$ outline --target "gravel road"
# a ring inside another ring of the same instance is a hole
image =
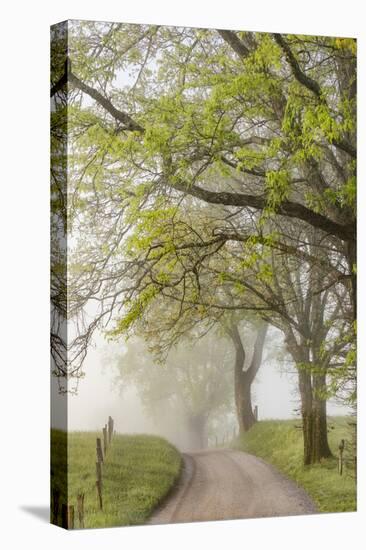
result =
[[[255,456],[238,451],[225,449],[204,451],[184,454],[184,468],[179,484],[171,495],[153,515],[150,520],[150,524],[176,523],[227,519],[250,518],[311,514],[317,512],[316,506],[304,490],[278,472],[275,468]]]

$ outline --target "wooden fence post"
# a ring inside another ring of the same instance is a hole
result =
[[[56,525],[58,524],[59,508],[60,491],[57,489],[53,489],[52,492],[52,523]]]
[[[345,445],[345,440],[343,439],[340,441],[339,448],[338,469],[338,471],[341,476],[343,473],[343,453]]]
[[[104,509],[103,508],[102,495],[102,491],[101,480],[97,480],[96,483],[97,493],[97,497],[100,510]]]
[[[258,421],[258,407],[259,406],[255,405],[254,410],[254,416],[256,421]]]
[[[74,506],[72,505],[62,504],[62,527],[68,529],[74,529]]]
[[[104,456],[106,455],[107,447],[107,426],[106,424],[103,428],[103,442],[104,452]]]
[[[96,463],[96,475],[97,481],[99,481],[102,488],[102,470],[101,463],[102,462],[98,461]]]
[[[96,446],[97,460],[102,463],[103,463],[103,453],[101,444],[101,440],[102,439],[98,438],[96,440]]]
[[[77,503],[78,517],[80,529],[85,527],[84,522],[84,493],[81,493],[77,495]]]
[[[98,504],[100,509],[102,509],[102,468],[100,460],[97,460],[96,465],[96,478],[97,498]]]
[[[109,416],[108,421],[108,431],[109,445],[111,442],[112,437],[113,433],[113,430],[114,422],[111,416]]]

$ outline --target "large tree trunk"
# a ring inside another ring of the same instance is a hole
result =
[[[311,378],[311,374],[308,372],[302,366],[298,368],[299,387],[301,402],[301,411],[303,430],[304,454],[304,464],[308,465],[312,463],[314,437],[313,406],[313,400]]]
[[[261,363],[265,339],[268,328],[268,324],[262,323],[259,327],[254,345],[252,360],[248,369],[244,371],[245,363],[245,352],[241,337],[237,325],[232,325],[229,330],[230,335],[234,344],[235,350],[234,385],[235,402],[239,429],[240,433],[246,432],[255,424],[256,420],[253,411],[251,397],[251,387]]]
[[[308,370],[302,365],[298,367],[299,386],[301,401],[301,411],[303,426],[304,452],[304,464],[307,465],[317,463],[323,458],[327,458],[332,455],[328,442],[326,408],[326,400],[319,395],[319,392],[324,389],[326,380],[326,374],[312,376]]]
[[[239,430],[239,434],[248,431],[253,426],[256,421],[252,410],[251,391],[251,383],[249,378],[243,370],[243,363],[241,364],[236,359],[235,366],[234,382],[235,384],[235,401]]]
[[[326,381],[326,374],[320,374],[318,375],[314,375],[313,380],[313,387],[314,391],[313,402],[313,434],[312,457],[312,463],[318,462],[323,458],[329,458],[332,454],[328,442],[328,435],[326,411],[326,401],[319,393],[325,389]]]
[[[310,368],[310,351],[304,342],[297,344],[292,335],[288,333],[286,339],[288,350],[297,364],[299,388],[301,403],[301,411],[303,430],[304,454],[304,464],[307,465],[318,463],[322,458],[328,458],[332,455],[328,442],[328,436],[326,410],[326,399],[322,398],[321,392],[325,389],[326,381],[326,373],[316,374],[312,375],[312,368]]]

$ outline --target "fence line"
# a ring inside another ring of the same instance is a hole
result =
[[[102,437],[96,437],[96,487],[97,505],[100,510],[103,510],[103,466],[105,463],[108,449],[112,442],[112,438],[114,431],[114,419],[109,415],[108,421],[102,429]],[[52,523],[58,525],[59,516],[61,512],[61,526],[67,529],[75,529],[75,509],[74,505],[67,503],[63,503],[60,510],[60,490],[56,488],[52,488],[51,517]],[[84,515],[84,507],[85,493],[78,493],[76,505],[78,522],[80,528],[85,528]],[[102,438],[103,440],[103,449],[102,446]]]

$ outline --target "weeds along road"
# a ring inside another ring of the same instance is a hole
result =
[[[153,515],[150,520],[151,524],[171,523],[246,518],[252,518],[308,514],[317,513],[316,506],[304,490],[278,472],[275,468],[255,456],[235,450],[219,449],[184,454],[184,469],[178,486],[171,495]]]

